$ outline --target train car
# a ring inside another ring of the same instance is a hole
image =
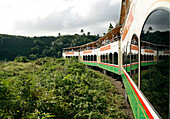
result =
[[[170,0],[122,0],[122,4],[119,24],[118,26],[96,41],[81,46],[66,48],[63,49],[63,57],[66,58],[74,57],[78,58],[83,63],[90,66],[94,66],[113,73],[121,76],[122,78],[125,89],[125,94],[131,106],[133,114],[135,119],[148,119],[153,118],[157,119],[162,118],[168,118],[169,102],[169,94],[168,90],[163,91],[165,94],[160,94],[154,93],[162,90],[169,89],[169,87],[167,80],[169,81],[169,69],[165,69],[169,66],[170,49],[169,42],[169,34],[170,30],[169,26]],[[165,71],[159,79],[155,78],[153,79],[154,75],[159,78],[159,72],[162,65],[167,66],[161,70]],[[163,103],[165,108],[160,107]],[[156,72],[156,74],[153,73]]]
[[[168,36],[169,30],[169,24],[170,0],[123,0],[122,5],[121,20],[120,21],[122,25],[121,45],[122,59],[122,64],[121,68],[122,72],[122,77],[125,87],[128,98],[135,118],[168,118],[168,106],[163,112],[155,106],[156,110],[154,108],[155,102],[156,100],[158,104],[157,96],[155,96],[155,101],[151,100],[149,96],[155,94],[149,94],[145,93],[146,87],[144,82],[148,81],[148,85],[152,81],[150,76],[153,72],[152,65],[161,63],[161,60],[169,60],[169,34]],[[152,88],[152,83],[149,88],[150,93],[155,92],[157,90]],[[144,78],[142,74],[148,74],[148,79]],[[160,100],[164,100],[164,96],[158,99]],[[161,88],[160,85],[155,88]],[[158,69],[159,64],[157,67],[153,67]],[[146,99],[149,98],[150,102]],[[169,104],[167,100],[166,104]],[[156,79],[155,77],[155,82],[157,82]],[[168,92],[167,90],[167,94],[169,94]],[[144,93],[146,96],[145,98]],[[158,74],[153,74],[156,75]]]

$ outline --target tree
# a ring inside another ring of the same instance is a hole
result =
[[[38,53],[39,53],[39,47],[37,46],[32,48],[31,49],[31,53],[35,54]]]
[[[151,26],[147,29],[150,31],[154,30],[153,29]]]
[[[82,28],[80,32],[83,33],[84,33],[84,30]]]
[[[34,43],[36,47],[37,45],[40,46],[44,46],[44,42],[43,42],[39,40],[34,40]]]
[[[112,29],[113,29],[113,24],[112,26],[111,22],[109,28]]]
[[[109,32],[113,29],[113,25],[110,23],[108,31]]]
[[[89,32],[87,32],[88,37],[91,33]]]
[[[61,36],[61,33],[59,31],[58,36]]]
[[[50,54],[50,50],[46,49],[44,49],[42,53],[42,55],[47,56],[51,55]]]
[[[58,51],[57,53],[57,57],[60,58],[61,56],[61,51]]]
[[[32,54],[30,54],[29,57],[31,60],[34,60],[38,57],[36,55]]]

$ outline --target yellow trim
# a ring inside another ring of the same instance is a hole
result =
[[[147,119],[147,118],[144,111],[143,110],[140,104],[139,105],[140,107],[146,119]]]
[[[131,106],[132,108],[133,113],[135,117],[135,119],[137,119],[136,115],[134,111],[133,106]],[[129,100],[131,104],[132,104],[130,96],[129,95],[130,100]],[[129,83],[128,82],[128,86],[131,87]],[[125,74],[124,73],[124,75],[125,75]],[[132,91],[133,91],[133,90],[132,89]]]
[[[170,2],[170,0],[159,0],[155,2],[149,7],[149,8],[146,13],[144,18],[146,18],[146,15],[148,15],[148,11],[152,8],[151,7],[159,2],[164,2],[162,1],[166,2]]]
[[[133,87],[130,87],[132,91],[135,96],[136,101],[139,103],[135,94],[132,88]]]
[[[136,95],[135,95],[134,91],[131,86],[129,82],[127,86],[131,87],[130,88],[130,89],[135,97],[136,100],[144,115],[146,119],[147,119],[147,117],[145,113],[138,100]],[[131,106],[133,113],[133,114],[135,118],[136,119],[137,119],[136,114],[135,112],[134,114],[134,110],[133,106]],[[129,97],[128,96],[130,103],[131,105],[132,103],[131,102],[131,98]],[[139,112],[139,107],[138,109],[138,114]],[[124,75],[125,75],[125,74],[124,73]],[[127,78],[126,77],[126,79],[127,79]],[[126,87],[126,86],[125,85],[125,87]],[[138,115],[138,117],[139,117],[139,116]]]

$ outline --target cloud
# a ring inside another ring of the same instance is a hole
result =
[[[47,34],[45,35],[58,34],[58,32],[60,32],[66,34],[73,34],[80,31],[80,29],[84,28],[86,30],[96,34],[98,33],[101,34],[106,31],[108,27],[110,22],[113,24],[115,24],[114,20],[118,22],[118,19],[120,11],[120,1],[118,0],[63,0],[36,0],[36,2],[32,0],[29,0],[32,2],[27,2],[27,6],[22,4],[21,3],[22,8],[20,6],[17,11],[15,8],[15,13],[16,17],[21,17],[19,18],[15,18],[11,27],[11,32],[16,33],[27,35],[42,35]],[[24,11],[20,12],[18,10],[22,10],[21,9]],[[17,1],[19,1],[22,3],[20,0]],[[16,13],[19,12],[18,14]]]
[[[170,30],[169,25],[169,13],[163,10],[158,10],[154,12],[148,17],[148,18],[146,23],[144,27],[144,30],[145,32],[148,31],[148,28],[151,27],[154,29],[151,31],[163,31]]]

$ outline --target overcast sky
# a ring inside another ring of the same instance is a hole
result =
[[[90,32],[95,35],[99,34],[102,35],[105,31],[106,33],[110,23],[114,26],[118,21],[121,6],[120,4],[121,0],[0,0],[0,34],[22,35],[27,36],[57,36],[59,32],[63,35],[68,34],[76,34],[74,33],[80,34],[80,30],[83,29],[85,33]]]

